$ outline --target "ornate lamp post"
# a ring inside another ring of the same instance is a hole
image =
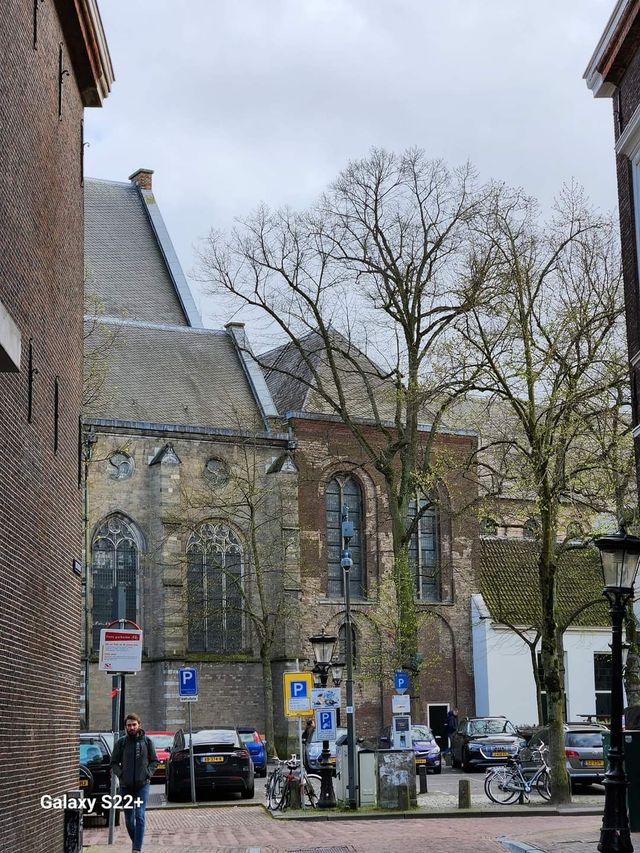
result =
[[[604,814],[598,850],[602,853],[632,853],[634,848],[631,841],[626,799],[627,778],[624,770],[622,725],[623,705],[622,669],[623,665],[622,644],[622,628],[625,606],[634,593],[634,584],[640,559],[640,538],[627,534],[622,522],[619,532],[594,540],[600,552],[604,584],[603,594],[608,599],[612,625],[611,706],[611,725],[609,759],[609,769],[604,777],[605,795]]]
[[[315,665],[313,669],[314,678],[319,677],[321,687],[326,687],[337,636],[325,634],[324,627],[320,634],[308,638],[312,646],[315,661]],[[320,761],[321,790],[317,806],[319,808],[334,808],[336,804],[335,795],[333,787],[333,770],[330,764],[330,749],[328,740],[323,740]]]

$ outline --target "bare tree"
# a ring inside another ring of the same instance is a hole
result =
[[[284,484],[277,460],[272,474],[265,470],[271,462],[255,438],[247,438],[238,444],[235,461],[229,467],[229,480],[223,483],[213,477],[181,487],[181,508],[171,520],[170,528],[182,530],[186,535],[197,533],[204,520],[227,523],[238,532],[242,551],[242,572],[237,561],[230,563],[221,562],[216,566],[221,590],[224,585],[227,594],[193,595],[189,588],[189,551],[187,551],[187,618],[193,625],[207,623],[216,626],[211,633],[217,632],[224,619],[230,620],[237,648],[241,653],[255,642],[261,660],[266,739],[270,756],[275,754],[272,660],[275,654],[282,654],[284,633],[293,634],[297,621],[297,541],[287,539],[287,523],[292,530],[296,521],[291,519],[292,502]]]
[[[492,442],[519,472],[519,485],[535,503],[538,526],[536,531],[542,660],[549,712],[552,794],[556,802],[569,801],[570,792],[564,757],[562,661],[559,653],[557,579],[559,556],[573,544],[557,535],[562,502],[571,502],[596,476],[604,483],[601,473],[611,462],[594,436],[612,397],[627,380],[624,340],[620,265],[613,223],[595,215],[575,186],[562,191],[550,224],[540,227],[535,203],[518,192],[497,185],[481,226],[476,225],[477,239],[466,274],[471,281],[480,280],[494,292],[489,307],[473,308],[457,323],[466,344],[458,362],[461,376],[473,374],[474,390],[484,396],[489,407],[494,400],[509,410],[508,428]],[[613,496],[599,495],[602,503]]]
[[[428,161],[421,151],[411,150],[399,155],[374,149],[367,158],[350,163],[316,204],[305,213],[261,208],[239,224],[227,240],[213,232],[201,255],[200,279],[209,282],[215,292],[261,313],[278,332],[285,345],[257,360],[269,371],[272,387],[294,380],[305,389],[313,409],[336,414],[356,438],[366,461],[385,477],[392,528],[395,594],[400,618],[399,653],[404,664],[417,660],[417,629],[414,579],[408,557],[408,546],[427,504],[409,520],[409,505],[418,492],[436,498],[434,484],[440,472],[436,437],[445,409],[449,377],[436,372],[437,350],[445,344],[454,321],[477,305],[483,294],[484,280],[465,278],[460,273],[470,247],[471,227],[479,214],[482,198],[470,166],[450,171],[441,161]]]

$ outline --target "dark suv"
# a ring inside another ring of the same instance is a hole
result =
[[[454,767],[462,767],[466,773],[475,768],[480,768],[505,763],[507,759],[516,755],[520,749],[526,745],[525,739],[520,736],[511,722],[504,717],[478,717],[461,719],[456,732],[451,737],[452,763]]]
[[[598,783],[603,781],[605,771],[602,735],[608,729],[596,724],[573,723],[569,722],[563,725],[565,736],[565,745],[566,767],[571,779],[572,785]],[[549,728],[542,728],[533,735],[529,745],[533,748],[541,743],[549,744]]]
[[[107,804],[103,802],[102,798],[111,794],[111,771],[110,766],[111,754],[106,737],[98,732],[81,732],[79,741],[80,757],[80,771],[79,786],[85,798],[96,798],[95,814],[101,814],[108,819],[109,810]],[[115,820],[118,825],[120,814],[116,810]]]

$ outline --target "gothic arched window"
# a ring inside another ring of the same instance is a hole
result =
[[[345,664],[347,659],[346,648],[347,627],[345,623],[340,625],[338,635],[337,653],[338,660]],[[351,626],[352,650],[352,664],[354,669],[357,669],[358,656],[357,633],[353,623]],[[346,669],[343,677],[343,681],[346,677]]]
[[[430,601],[440,601],[442,596],[441,588],[437,513],[434,505],[428,497],[421,496],[410,501],[408,512],[408,525],[416,524],[409,542],[409,561],[415,580],[416,597],[421,600]],[[419,513],[420,517],[416,523],[415,519]]]
[[[342,539],[342,515],[348,507],[348,518],[353,524],[353,535],[349,547],[353,564],[350,570],[350,593],[352,597],[360,599],[365,597],[365,590],[363,564],[362,521],[362,510],[363,504],[361,487],[355,479],[346,474],[338,474],[326,486],[325,498],[327,541],[327,594],[331,599],[344,596],[343,581],[343,570],[341,565]]]
[[[125,618],[137,622],[138,610],[139,560],[143,542],[141,534],[135,525],[123,515],[113,514],[104,519],[94,535],[92,545],[92,594],[93,648],[97,650],[99,646],[101,629],[114,618],[118,587],[122,586],[125,590]]]
[[[202,525],[191,537],[187,546],[187,588],[188,632],[187,643],[189,651],[226,652],[240,651],[243,647],[243,558],[241,544],[226,524],[209,522]]]

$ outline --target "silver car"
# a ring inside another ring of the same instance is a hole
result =
[[[319,739],[317,730],[315,730],[305,746],[305,766],[308,771],[316,773],[322,766],[320,759],[323,745],[321,735]],[[329,741],[330,757],[329,763],[335,770],[336,758],[336,740]],[[337,739],[347,734],[347,728],[337,728]]]
[[[566,766],[570,776],[572,784],[589,784],[602,781],[605,771],[602,737],[607,728],[598,725],[577,723],[568,723],[563,726],[565,733],[565,744]],[[529,742],[529,746],[533,748],[541,742],[548,744],[549,740],[548,728],[544,728],[536,733]]]

